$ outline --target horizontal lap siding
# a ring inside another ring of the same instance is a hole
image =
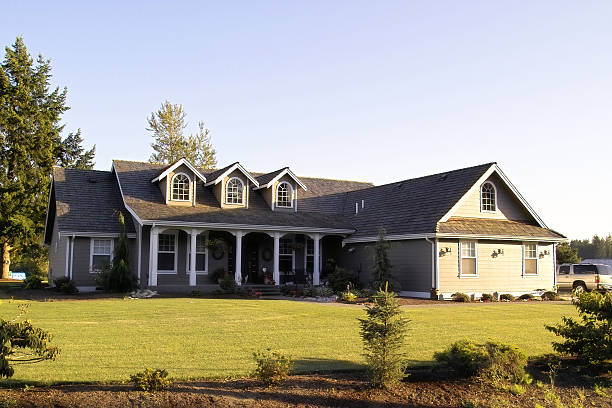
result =
[[[445,293],[452,292],[477,293],[508,292],[528,292],[538,289],[550,290],[554,284],[554,273],[552,252],[553,248],[552,244],[538,244],[538,254],[548,249],[549,253],[538,260],[539,276],[522,277],[522,243],[512,243],[500,241],[478,241],[478,277],[459,277],[458,259],[459,253],[458,240],[440,240],[439,245],[441,253],[445,247],[451,248],[451,252],[439,257],[439,267],[440,291]],[[502,248],[504,255],[493,256],[493,252]]]
[[[51,242],[49,249],[49,283],[51,284],[55,278],[56,279],[65,276],[66,268],[66,247],[68,239],[65,237],[60,237],[57,228],[57,217],[53,227],[53,232]]]
[[[77,286],[96,286],[94,278],[97,274],[89,272],[90,254],[90,238],[82,237],[77,237],[74,239],[73,258],[73,263],[72,276]]]

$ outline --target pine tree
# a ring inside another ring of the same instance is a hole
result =
[[[183,106],[165,101],[158,110],[149,117],[147,130],[153,133],[154,141],[151,145],[154,151],[150,158],[150,162],[167,164],[172,163],[184,157],[190,162],[198,166],[206,168],[214,168],[216,164],[215,151],[211,144],[209,130],[205,128],[204,122],[199,122],[199,131],[195,134],[185,136],[184,132],[187,126]]]
[[[90,170],[94,167],[94,159],[96,147],[95,144],[92,149],[86,151],[82,146],[83,140],[81,136],[81,131],[79,128],[76,133],[70,133],[61,143],[56,153],[57,159],[57,164],[62,167],[82,169]]]
[[[388,281],[391,277],[391,265],[388,256],[387,252],[390,247],[389,243],[386,239],[386,232],[384,228],[380,228],[378,232],[378,239],[375,245],[374,250],[374,277],[376,281],[381,282]]]
[[[571,263],[579,263],[581,260],[578,254],[578,249],[570,247],[570,245],[566,243],[559,243],[556,248],[556,260],[558,264]]]
[[[407,327],[409,320],[403,317],[399,303],[394,293],[388,291],[387,285],[384,290],[380,289],[373,297],[374,305],[366,307],[367,319],[359,319],[361,328],[361,336],[364,344],[365,356],[369,371],[372,384],[377,387],[389,388],[403,379],[407,361],[401,349],[404,345]]]
[[[96,280],[105,290],[113,292],[128,292],[137,288],[137,278],[131,271],[129,265],[129,244],[125,227],[125,219],[122,213],[118,212],[118,220],[121,228],[119,237],[115,246],[111,269],[100,272]]]

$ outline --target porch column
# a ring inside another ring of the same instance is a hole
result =
[[[236,240],[235,263],[235,280],[237,285],[240,286],[242,282],[242,267],[241,263],[242,259],[242,243],[243,231],[235,231]]]
[[[150,238],[151,243],[150,248],[150,283],[151,286],[157,286],[157,281],[158,259],[158,244],[159,232],[156,227],[152,227],[151,231]]]
[[[320,253],[320,234],[314,234],[313,237],[314,254],[313,267],[313,285],[320,285],[320,265],[319,261]]]
[[[280,272],[279,268],[280,246],[280,238],[281,234],[277,232],[273,235],[274,241],[274,257],[273,274],[273,278],[275,285],[280,285]]]
[[[193,228],[190,233],[190,262],[189,285],[192,286],[196,286],[196,248],[197,236],[199,231]]]

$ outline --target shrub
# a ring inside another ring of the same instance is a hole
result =
[[[327,281],[332,290],[336,293],[340,293],[347,290],[352,288],[359,287],[360,284],[354,273],[338,266],[335,271],[329,275]]]
[[[334,293],[332,289],[328,287],[324,286],[311,286],[309,287],[305,287],[303,291],[304,296],[309,297],[329,297],[334,295]]]
[[[459,292],[455,293],[451,296],[451,297],[453,301],[458,302],[471,302],[471,298],[467,294]]]
[[[558,352],[576,356],[592,365],[598,365],[605,361],[612,358],[612,293],[601,294],[595,291],[579,293],[573,302],[579,313],[580,321],[567,317],[562,317],[562,323],[554,326],[546,326],[547,330],[566,339],[563,343],[553,342],[553,349]]]
[[[28,290],[35,289],[39,289],[43,287],[42,281],[40,277],[36,275],[28,275],[24,282],[24,289]]]
[[[524,294],[520,296],[517,298],[520,300],[533,300],[535,297],[531,294]]]
[[[154,370],[147,368],[145,370],[134,375],[130,375],[130,381],[133,382],[138,390],[153,392],[161,390],[168,389],[172,383],[167,377],[168,375],[167,371],[158,369]]]
[[[510,294],[501,294],[500,297],[500,301],[511,301],[509,302],[515,301],[516,297]]]
[[[361,328],[360,333],[364,344],[365,356],[371,381],[374,386],[388,388],[394,385],[403,379],[407,361],[401,350],[403,346],[407,327],[409,320],[403,317],[399,303],[394,293],[385,288],[384,292],[380,290],[373,297],[374,305],[366,307],[367,318],[359,319]]]
[[[341,293],[341,300],[348,303],[354,303],[357,299],[357,295],[351,291],[349,290],[346,291]]]
[[[561,300],[561,298],[559,294],[555,292],[551,291],[545,291],[541,296],[542,300],[546,300],[555,301]]]
[[[496,300],[494,296],[491,294],[487,293],[483,293],[480,298],[480,301],[487,302],[493,302]]]
[[[219,284],[220,288],[225,292],[223,293],[234,293],[236,287],[236,283],[234,277],[228,275],[223,278]]]
[[[53,280],[55,287],[56,290],[62,293],[69,294],[74,294],[78,292],[78,290],[76,287],[75,283],[70,278],[66,277],[63,277]]]
[[[287,378],[293,368],[293,363],[290,358],[278,352],[275,352],[268,348],[266,350],[253,353],[257,366],[254,374],[269,387],[282,384]]]
[[[201,297],[202,295],[201,291],[199,290],[193,290],[190,295],[192,296],[190,297]]]
[[[396,280],[392,278],[387,279],[389,280],[381,281],[373,281],[370,285],[372,290],[376,292],[385,288],[386,286],[388,289],[388,291],[396,293],[400,291],[401,289],[401,284]]]
[[[475,376],[492,381],[497,380],[509,380],[515,382],[521,382],[525,376],[525,369],[527,362],[527,358],[526,354],[514,346],[493,342],[488,342],[484,344],[478,344],[468,340],[462,340],[453,344],[446,350],[442,352],[436,352],[434,355],[435,360],[453,371],[460,376],[466,377]]]

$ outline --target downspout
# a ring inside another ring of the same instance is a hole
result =
[[[554,290],[557,291],[557,267],[556,252],[556,248],[557,244],[555,243],[553,243],[553,254],[552,252],[553,260],[553,278]]]
[[[437,289],[436,281],[437,283],[436,274],[436,270],[435,253],[437,245],[437,240],[436,242],[432,241],[427,237],[424,239],[432,245],[431,265],[432,269],[431,271],[432,277],[431,285],[432,287],[432,292]]]
[[[74,245],[75,235],[73,234],[71,238],[70,245],[70,262],[69,277],[71,281],[73,278],[73,267],[74,249]]]

